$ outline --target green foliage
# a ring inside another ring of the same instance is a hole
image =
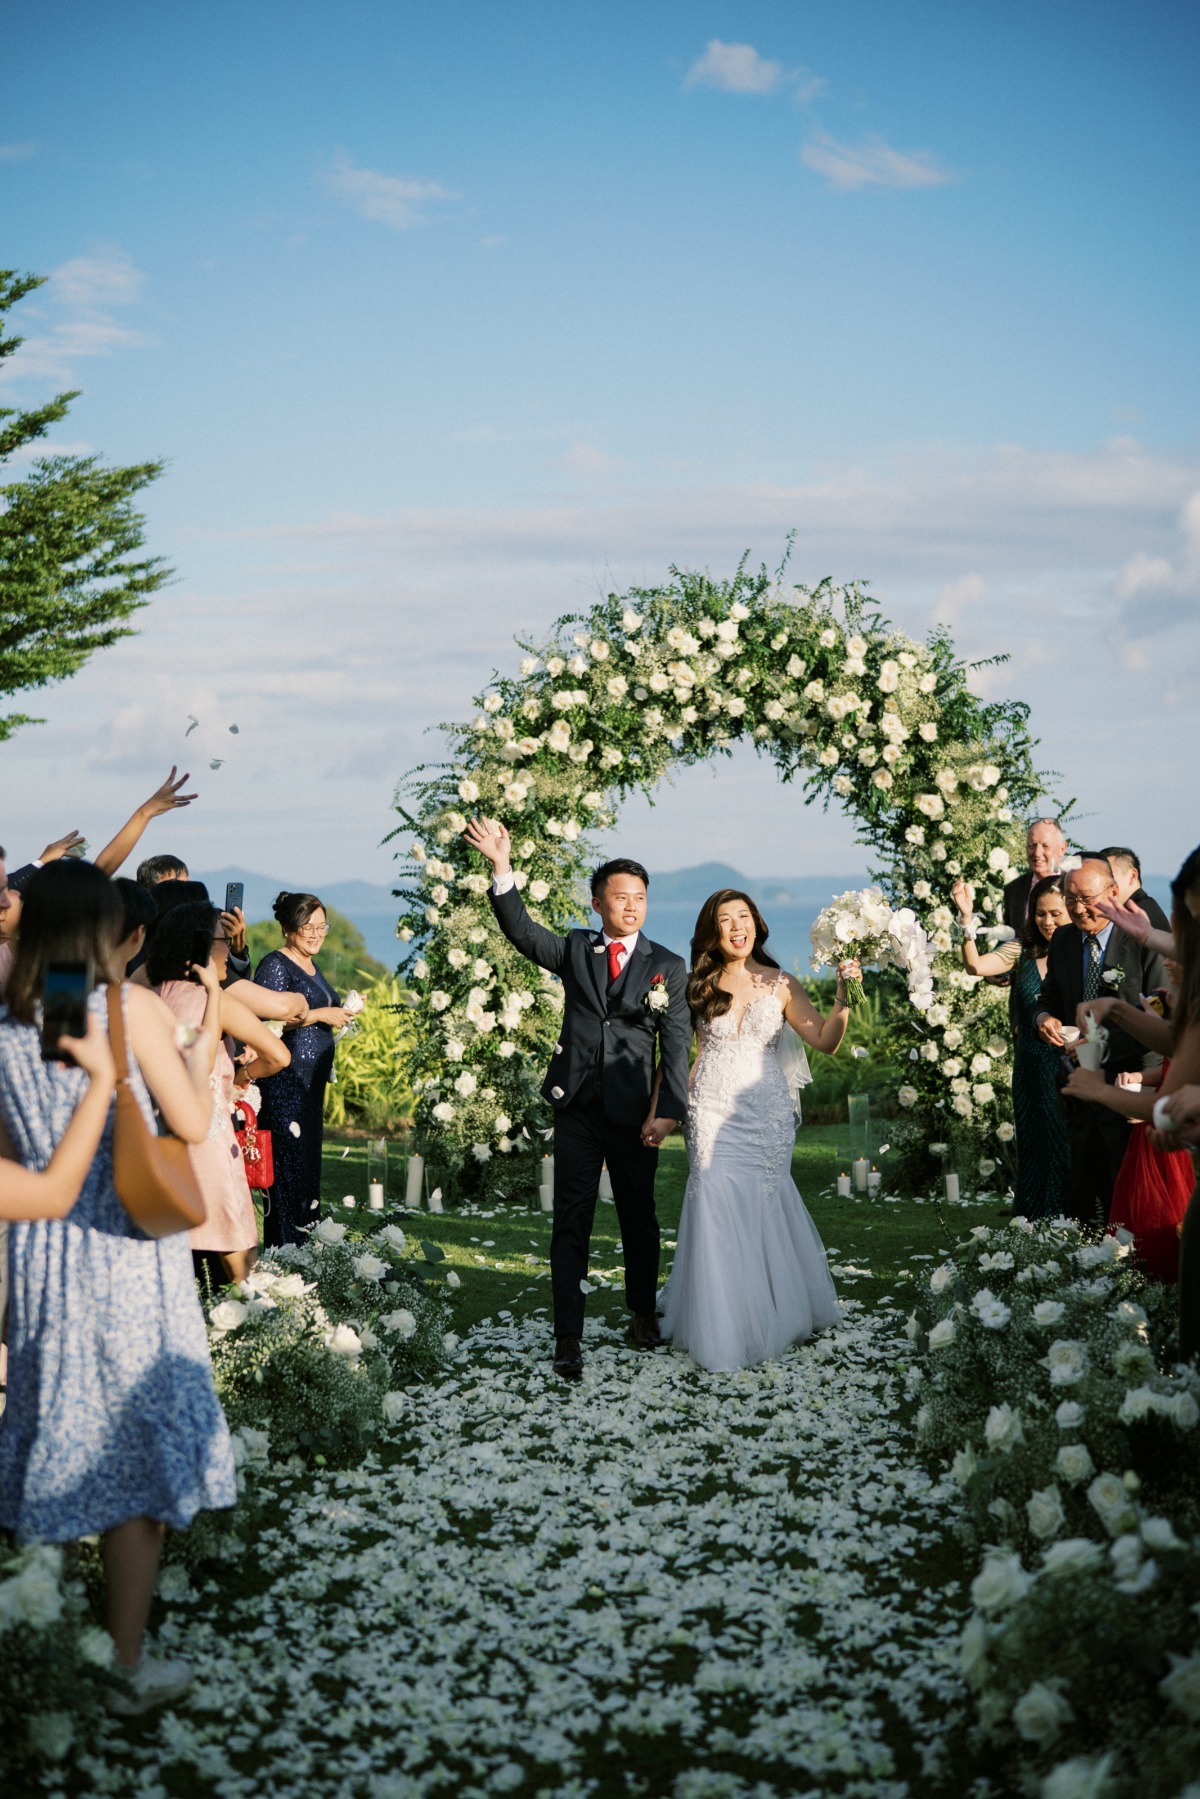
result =
[[[315,959],[318,967],[339,994],[361,985],[363,980],[377,981],[389,975],[386,967],[369,953],[362,931],[347,917],[334,908],[326,907],[326,914],[329,930],[323,949]],[[274,918],[250,923],[247,932],[247,949],[253,969],[265,955],[283,946],[283,933]]]
[[[846,1104],[849,1094],[866,1092],[872,1095],[872,1109],[878,1117],[894,1109],[894,1092],[904,1074],[901,1066],[892,1059],[886,1015],[889,1004],[908,1004],[903,979],[894,971],[866,975],[866,999],[850,1012],[846,1035],[837,1056],[812,1054],[809,1059],[813,1080],[800,1094],[804,1120],[810,1124],[843,1123],[847,1117]],[[816,1006],[826,1014],[831,1009],[836,989],[836,977],[806,978],[803,984]],[[856,1049],[867,1051],[861,1058],[853,1053]]]
[[[133,633],[126,621],[167,581],[170,572],[161,559],[136,557],[144,541],[144,520],[131,503],[136,494],[163,471],[160,461],[110,468],[95,457],[54,456],[37,459],[24,479],[0,485],[0,696],[42,687],[73,674],[96,652]],[[0,408],[0,462],[37,438],[65,414],[75,394],[68,391],[34,411]],[[3,316],[17,301],[42,283],[36,278],[0,270],[0,363],[17,349],[23,338],[3,334]],[[36,719],[19,712],[0,717],[0,742]]]
[[[336,1128],[353,1125],[387,1137],[406,1131],[413,1117],[414,1099],[408,1075],[414,1037],[405,1004],[405,988],[396,976],[384,976],[361,990],[365,1008],[356,1020],[357,1030],[337,1044],[335,1078],[326,1091],[325,1120]]]

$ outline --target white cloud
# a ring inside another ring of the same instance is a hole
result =
[[[978,574],[970,573],[944,584],[938,595],[931,616],[934,623],[953,629],[964,611],[979,604],[985,595],[985,584]]]
[[[36,153],[38,147],[36,141],[29,140],[21,142],[12,142],[0,144],[0,163],[30,160]]]
[[[30,300],[28,317],[50,316],[50,329],[28,335],[0,372],[0,380],[28,379],[71,380],[78,360],[112,355],[118,350],[143,346],[150,341],[144,334],[119,322],[113,310],[135,304],[140,300],[144,277],[130,257],[117,246],[103,245],[89,253],[68,260],[53,270],[43,291],[46,300]]]
[[[584,441],[575,441],[554,461],[554,466],[585,484],[604,484],[610,482],[625,466],[622,459],[596,446]]]
[[[1189,495],[1178,514],[1178,546],[1171,555],[1138,550],[1122,564],[1113,587],[1120,609],[1119,622],[1130,646],[1182,624],[1194,626],[1200,622],[1200,490]],[[1137,661],[1142,652],[1132,648],[1128,653]]]
[[[943,165],[932,152],[924,150],[905,152],[894,149],[879,136],[870,136],[858,147],[840,143],[819,129],[812,134],[801,150],[800,159],[804,166],[823,176],[839,191],[850,191],[870,186],[900,189],[943,185],[956,180],[954,173]]]
[[[331,168],[321,177],[324,187],[362,217],[397,230],[411,229],[428,221],[427,205],[431,202],[452,202],[462,197],[437,182],[387,174],[356,166],[345,151],[338,150]]]
[[[685,75],[684,87],[707,86],[726,92],[744,94],[769,94],[788,87],[796,101],[803,104],[812,100],[825,86],[824,79],[802,67],[788,68],[780,61],[763,57],[749,44],[726,43],[714,38]]]

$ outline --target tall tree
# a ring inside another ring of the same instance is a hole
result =
[[[0,698],[55,682],[75,673],[93,653],[134,632],[127,621],[169,577],[172,572],[160,558],[137,558],[144,541],[144,518],[132,505],[133,497],[163,471],[161,461],[111,468],[96,457],[48,456],[35,460],[25,478],[0,485]],[[0,406],[0,465],[66,415],[77,392],[68,390],[33,411]],[[42,284],[43,278],[0,269],[0,367],[24,340],[5,331],[5,315],[19,301]],[[22,713],[0,714],[0,743],[25,724],[43,722]]]

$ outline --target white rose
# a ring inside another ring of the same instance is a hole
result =
[[[331,1246],[339,1244],[343,1241],[347,1233],[347,1225],[325,1217],[318,1223],[312,1233],[315,1238],[322,1243]]]
[[[1030,1532],[1036,1538],[1043,1541],[1056,1535],[1063,1527],[1066,1520],[1060,1492],[1057,1486],[1053,1485],[1043,1489],[1035,1491],[1027,1502],[1026,1509]]]
[[[1057,1324],[1065,1314],[1065,1308],[1062,1303],[1052,1300],[1044,1300],[1037,1303],[1032,1309],[1031,1315],[1034,1323],[1043,1327],[1048,1327]]]
[[[1171,1397],[1169,1415],[1178,1428],[1186,1430],[1194,1428],[1200,1418],[1200,1406],[1190,1392],[1181,1391]]]
[[[1058,1451],[1055,1462],[1055,1470],[1065,1480],[1074,1486],[1090,1479],[1095,1471],[1091,1455],[1084,1444],[1070,1444],[1064,1446]]]
[[[332,1353],[349,1359],[361,1354],[362,1344],[356,1332],[347,1324],[339,1323],[326,1333],[326,1346]]]
[[[961,1676],[969,1687],[977,1689],[983,1685],[988,1671],[987,1652],[990,1642],[990,1632],[986,1622],[977,1612],[969,1618],[960,1638],[958,1663]]]
[[[1099,1566],[1102,1558],[1101,1547],[1091,1539],[1078,1537],[1058,1541],[1048,1547],[1043,1555],[1042,1569],[1046,1574],[1057,1577],[1089,1571]]]
[[[1015,1127],[1010,1121],[1003,1121],[996,1126],[996,1135],[999,1141],[1006,1143],[1012,1141],[1015,1135]]]
[[[357,1278],[377,1283],[388,1270],[388,1264],[382,1259],[370,1252],[365,1252],[353,1260],[353,1269]]]
[[[1012,1719],[1017,1732],[1024,1740],[1045,1748],[1060,1734],[1062,1729],[1073,1720],[1074,1714],[1067,1700],[1058,1688],[1044,1682],[1035,1682],[1015,1704],[1012,1711]]]
[[[995,1613],[1007,1608],[1023,1597],[1031,1585],[1031,1578],[1025,1570],[1017,1553],[997,1554],[993,1552],[987,1556],[980,1571],[972,1581],[970,1597],[976,1609],[985,1613]]]
[[[955,1321],[951,1316],[938,1321],[932,1328],[929,1335],[929,1349],[939,1349],[953,1344],[957,1334]]]
[[[1041,1365],[1049,1369],[1050,1385],[1058,1387],[1076,1384],[1086,1376],[1089,1365],[1087,1353],[1083,1345],[1075,1340],[1058,1340],[1050,1346],[1047,1356],[1042,1359]]]
[[[1085,1409],[1079,1402],[1071,1400],[1064,1400],[1058,1407],[1055,1414],[1055,1418],[1059,1428],[1063,1430],[1078,1429],[1083,1423],[1085,1416]]]
[[[1095,1477],[1087,1489],[1087,1499],[1110,1534],[1116,1537],[1134,1516],[1130,1501],[1130,1496],[1119,1476],[1105,1471]]]
[[[984,1430],[985,1440],[989,1448],[1004,1453],[1010,1452],[1017,1443],[1024,1440],[1023,1422],[1020,1413],[1005,1402],[990,1408],[985,1421]]]
[[[929,1281],[930,1288],[934,1294],[940,1294],[954,1279],[957,1271],[954,1264],[949,1262],[941,1265],[930,1274]]]
[[[411,1311],[405,1308],[400,1308],[380,1317],[380,1324],[385,1330],[404,1339],[412,1337],[416,1333],[417,1325],[415,1317]]]
[[[432,1115],[435,1121],[445,1124],[451,1123],[455,1116],[453,1104],[442,1100],[433,1106]]]
[[[900,1087],[897,1094],[897,1099],[900,1105],[906,1108],[910,1108],[916,1104],[919,1098],[918,1090],[907,1084]]]
[[[1171,1671],[1159,1683],[1159,1691],[1167,1701],[1193,1723],[1200,1722],[1200,1653],[1185,1659],[1173,1653],[1170,1658],[1172,1663]]]
[[[382,1413],[386,1422],[390,1424],[399,1423],[405,1415],[407,1408],[407,1397],[403,1391],[392,1391],[384,1395],[381,1404]]]
[[[218,1303],[209,1314],[212,1327],[218,1331],[229,1332],[238,1328],[245,1320],[249,1313],[249,1307],[243,1302],[236,1300],[225,1300]]]

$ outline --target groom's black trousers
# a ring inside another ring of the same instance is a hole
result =
[[[582,1335],[586,1299],[580,1285],[587,1275],[590,1243],[602,1164],[608,1164],[623,1247],[626,1302],[634,1313],[651,1314],[655,1311],[660,1260],[660,1232],[654,1204],[654,1185],[659,1153],[642,1145],[639,1128],[616,1124],[607,1117],[599,1095],[578,1097],[555,1115],[554,1209],[551,1262],[556,1337]]]

